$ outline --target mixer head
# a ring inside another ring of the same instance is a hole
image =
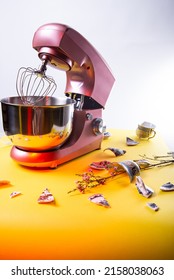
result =
[[[39,27],[36,31],[34,35],[32,44],[34,49],[37,51],[40,59],[46,58],[48,62],[48,65],[66,72],[66,82],[65,95],[76,99],[78,105],[78,109],[95,109],[104,108],[113,85],[115,81],[114,77],[105,61],[95,48],[78,32],[70,27],[59,23],[49,23]]]
[[[26,67],[21,67],[18,72],[17,76],[16,85],[17,92],[20,97],[23,104],[26,105],[34,105],[41,101],[41,100],[47,96],[52,96],[55,91],[57,87],[57,86],[53,78],[45,74],[47,61],[43,59],[40,69],[34,69],[30,67],[24,68]]]

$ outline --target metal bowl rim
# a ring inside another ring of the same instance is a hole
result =
[[[37,108],[35,107],[44,108],[49,108],[47,107],[56,108],[63,107],[71,105],[76,103],[76,101],[75,100],[68,97],[58,97],[48,96],[44,99],[50,99],[55,101],[59,101],[60,103],[61,99],[63,101],[68,101],[68,103],[62,104],[51,104],[35,105],[23,104],[21,100],[21,103],[16,103],[10,102],[10,99],[22,100],[20,96],[10,96],[8,97],[2,98],[0,101],[1,103],[9,106],[24,107],[30,107]],[[36,98],[37,98],[37,96],[33,97]]]

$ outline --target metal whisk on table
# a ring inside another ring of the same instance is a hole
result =
[[[53,78],[49,76],[46,76],[45,72],[46,70],[46,61],[43,61],[41,68],[38,70],[30,67],[24,68],[26,67],[21,67],[18,72],[16,82],[16,88],[17,92],[21,99],[23,104],[28,105],[35,105],[47,96],[52,96],[55,91],[57,87],[57,86]]]

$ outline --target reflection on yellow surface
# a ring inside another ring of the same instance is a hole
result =
[[[46,150],[51,148],[56,147],[65,142],[65,141],[69,135],[68,130],[66,129],[60,130],[59,132],[54,131],[54,129],[50,132],[52,133],[41,135],[25,135],[19,134],[11,135],[9,136],[9,140],[16,146],[21,147],[26,150],[33,150],[31,149],[38,150]]]

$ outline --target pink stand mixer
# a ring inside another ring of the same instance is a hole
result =
[[[65,25],[54,23],[42,25],[35,33],[33,39],[33,46],[42,62],[41,70],[43,79],[45,76],[46,66],[49,65],[66,72],[66,79],[65,98],[61,98],[57,99],[46,95],[42,99],[32,103],[26,104],[21,97],[12,97],[1,99],[4,130],[14,145],[11,151],[11,157],[17,162],[22,165],[32,167],[47,167],[54,168],[63,163],[100,148],[103,137],[103,130],[104,126],[102,118],[102,112],[115,80],[105,61],[95,49],[83,36],[73,29]],[[34,93],[33,100],[37,98]],[[25,81],[29,77],[25,75]],[[20,87],[24,83],[20,81]],[[58,142],[52,140],[58,139]]]

